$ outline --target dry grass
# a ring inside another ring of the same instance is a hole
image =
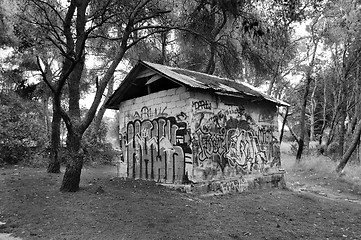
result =
[[[326,156],[316,154],[316,151],[311,151],[310,150],[311,154],[304,154],[299,164],[296,164],[295,157],[292,153],[291,148],[289,143],[282,143],[281,147],[282,161],[282,165],[285,170],[289,173],[308,173],[310,177],[314,180],[323,179],[328,179],[333,180],[335,185],[339,182],[347,183],[351,188],[357,188],[361,189],[361,166],[354,163],[350,163],[345,167],[343,171],[340,175],[335,172],[338,162],[332,160]],[[316,150],[316,147],[312,148]]]

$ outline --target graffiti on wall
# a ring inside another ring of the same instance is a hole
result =
[[[226,165],[235,168],[239,168],[248,173],[256,170],[261,172],[266,168],[273,166],[275,161],[279,162],[279,153],[277,156],[277,144],[273,135],[274,127],[269,125],[261,126],[257,125],[253,120],[251,116],[244,111],[244,107],[235,107],[237,108],[227,110],[223,112],[221,111],[215,114],[207,114],[203,113],[195,114],[193,126],[194,131],[192,144],[194,152],[194,162],[201,166],[210,161],[216,162],[223,172]]]
[[[189,145],[190,139],[186,123],[181,121],[177,121],[176,117],[164,117],[160,116],[152,119],[136,119],[128,122],[127,126],[122,138],[124,142],[123,149],[127,163],[127,173],[129,177],[135,178],[155,180],[161,182],[183,182],[190,172],[193,164],[192,157],[192,151]]]
[[[262,172],[271,167],[280,165],[279,146],[274,135],[274,127],[272,123],[266,122],[255,122],[251,116],[260,117],[248,114],[244,106],[230,106],[219,111],[212,110],[212,105],[207,101],[199,102],[192,102],[192,118],[183,112],[170,116],[165,112],[166,107],[156,108],[144,107],[139,111],[125,115],[125,125],[121,134],[124,159],[127,163],[127,177],[153,180],[161,182],[183,182],[188,179],[192,180],[195,168],[204,169],[203,177],[213,176],[226,169],[233,169],[237,173],[247,174],[256,171]],[[224,192],[244,188],[244,183],[222,186]],[[263,119],[271,121],[271,116]]]
[[[248,182],[242,177],[239,178],[234,180],[229,181],[213,182],[212,181],[209,185],[210,191],[217,192],[227,193],[234,192],[243,192],[247,190],[248,188]]]
[[[125,117],[129,120],[142,119],[151,119],[156,117],[167,116],[167,113],[165,113],[166,108],[167,109],[166,105],[165,107],[152,108],[144,106],[145,107],[142,107],[140,111],[136,111],[133,113],[127,113]]]
[[[198,101],[193,101],[192,104],[193,109],[197,111],[202,110],[211,110],[212,108],[212,106],[210,102],[206,100],[200,100]]]

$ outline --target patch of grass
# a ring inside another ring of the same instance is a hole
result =
[[[351,165],[347,165],[344,170],[344,175],[341,177],[345,179],[345,180],[357,185],[361,186],[361,165],[357,165],[353,164]]]
[[[307,154],[303,155],[300,163],[296,164],[295,156],[289,153],[284,153],[281,155],[282,161],[282,166],[288,173],[295,174],[303,175],[305,179],[312,180],[318,182],[322,182],[327,181],[336,188],[341,187],[340,184],[344,184],[343,188],[353,189],[357,190],[356,192],[361,192],[361,166],[354,163],[349,163],[344,169],[343,173],[340,175],[335,172],[338,162],[333,161],[329,157],[321,155],[315,155]]]

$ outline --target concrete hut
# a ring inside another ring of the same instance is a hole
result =
[[[107,108],[119,110],[120,140],[128,178],[151,180],[164,183],[206,183],[208,190],[235,191],[243,191],[247,189],[264,185],[269,186],[279,186],[283,184],[283,170],[281,169],[277,113],[277,107],[289,105],[265,94],[248,84],[184,69],[161,65],[143,61],[139,61],[137,65],[131,70],[119,87],[106,103]]]

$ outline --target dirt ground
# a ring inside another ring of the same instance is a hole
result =
[[[49,174],[43,169],[16,166],[0,169],[0,232],[27,239],[146,239],[266,239],[361,239],[361,189],[334,176],[325,177],[316,175],[313,171],[293,170],[287,169],[287,189],[260,190],[248,193],[213,196],[204,196],[181,193],[150,182],[124,180],[116,177],[116,169],[113,165],[83,169],[80,191],[75,193],[60,193],[59,190],[62,174]]]

